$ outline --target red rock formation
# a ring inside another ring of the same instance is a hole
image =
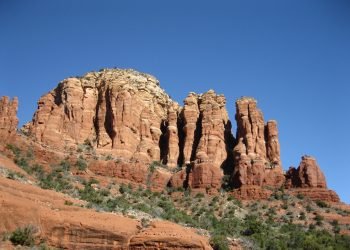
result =
[[[294,195],[296,195],[301,194],[306,197],[309,197],[310,199],[315,201],[320,200],[328,202],[340,202],[340,199],[337,193],[332,190],[327,189],[323,188],[293,188],[288,191]]]
[[[238,199],[243,200],[253,200],[268,199],[271,195],[273,192],[270,190],[268,190],[256,185],[244,185],[238,189],[234,189],[231,193],[231,195]]]
[[[142,163],[136,162],[129,163],[116,161],[94,161],[89,164],[89,169],[95,174],[103,176],[114,177],[122,179],[127,180],[134,183],[143,185],[157,191],[162,191],[167,185],[170,179],[171,175],[169,172],[159,168],[155,168],[152,173],[150,168]]]
[[[212,249],[204,238],[200,236],[190,229],[186,229],[173,223],[167,222],[154,222],[147,228],[143,230],[138,234],[131,239],[130,244],[130,249],[172,249],[176,248],[183,249]]]
[[[339,198],[337,194],[333,191],[327,189],[326,181],[324,175],[321,170],[317,163],[315,158],[308,156],[303,156],[300,164],[298,168],[291,167],[286,174],[286,182],[285,186],[289,189],[293,189],[293,193],[300,193],[305,195],[309,197],[314,200],[321,200],[335,202],[339,202]]]
[[[190,93],[184,102],[184,107],[181,115],[184,122],[184,150],[183,148],[184,161],[188,168],[175,175],[172,180],[171,183],[177,187],[184,184],[193,188],[215,190],[221,187],[221,182],[223,175],[221,167],[223,163],[228,157],[227,148],[226,135],[231,133],[229,123],[227,112],[225,107],[226,101],[224,95],[218,95],[212,89],[203,94],[198,94]]]
[[[170,249],[211,249],[207,238],[199,235],[195,231],[169,222],[159,221],[152,222],[149,227],[143,228],[140,221],[133,219],[110,213],[97,212],[92,210],[85,209],[78,206],[68,206],[63,203],[67,200],[76,204],[81,204],[81,201],[72,199],[62,194],[49,190],[43,190],[36,186],[23,184],[15,181],[0,177],[0,196],[1,200],[0,213],[0,235],[13,231],[19,227],[23,227],[29,225],[35,226],[38,230],[37,237],[51,247],[70,249],[102,249],[106,250],[119,249],[149,249],[153,248]],[[3,244],[0,240],[0,248],[3,249]]]
[[[323,188],[327,189],[326,181],[324,175],[321,170],[317,163],[315,158],[308,156],[303,156],[300,164],[298,169],[291,167],[286,174],[287,178],[287,188],[295,187],[302,188]]]
[[[69,78],[61,82],[56,89],[45,95],[38,102],[38,108],[33,118],[33,122],[26,127],[36,140],[52,147],[62,149],[89,141],[99,151],[108,153],[128,160],[134,158],[143,162],[160,161],[160,154],[159,141],[162,134],[161,124],[168,119],[168,112],[171,117],[172,127],[174,120],[174,111],[176,116],[177,106],[159,86],[158,82],[154,77],[131,70],[119,70],[115,69],[89,73],[80,78]],[[176,154],[176,143],[173,138],[169,138],[171,142],[169,160],[170,165],[174,165]]]
[[[168,112],[168,124],[166,134],[167,148],[166,161],[165,161],[167,165],[168,166],[172,168],[176,167],[178,164],[178,160],[180,152],[179,147],[179,138],[177,125],[178,117],[178,112],[177,114],[178,107],[175,108],[171,107]]]
[[[232,179],[234,187],[238,188],[244,185],[269,186],[274,187],[278,187],[282,185],[284,181],[283,171],[281,165],[277,125],[275,121],[270,121],[265,125],[262,112],[257,107],[257,102],[252,98],[245,98],[238,99],[236,103],[237,139],[238,142],[234,149],[235,165]]]
[[[183,129],[185,137],[184,142],[183,155],[184,153],[184,162],[185,164],[189,164],[191,162],[192,154],[193,149],[195,140],[195,134],[197,126],[197,121],[199,117],[198,96],[194,93],[190,93],[186,98],[184,101],[184,107],[182,113],[183,120],[185,125],[184,125]]]
[[[7,139],[11,136],[15,135],[16,133],[18,123],[17,114],[18,105],[18,101],[16,97],[12,100],[11,100],[6,96],[0,98],[0,135],[3,141]]]
[[[182,108],[161,89],[157,80],[152,76],[131,70],[110,69],[97,72],[92,72],[78,78],[69,78],[63,81],[52,91],[41,98],[38,103],[38,108],[31,123],[25,126],[34,139],[42,144],[49,146],[51,150],[71,150],[79,144],[88,143],[99,153],[110,154],[118,159],[119,163],[106,163],[92,164],[91,169],[98,174],[123,178],[136,183],[145,184],[150,181],[148,165],[155,160],[167,165],[170,169],[179,165],[187,168],[175,173],[169,182],[173,186],[215,190],[220,189],[224,168],[226,175],[231,175],[231,182],[236,189],[245,186],[270,187],[281,187],[285,181],[281,164],[277,122],[272,120],[265,124],[262,112],[258,109],[256,99],[244,97],[236,101],[237,140],[233,139],[230,123],[225,106],[226,102],[224,95],[217,95],[212,89],[203,94],[191,93],[186,97]],[[292,186],[325,188],[323,174],[306,162],[298,171],[297,175],[291,172],[287,174],[288,182]],[[169,173],[158,173],[160,179],[151,178],[155,188],[164,188],[170,178]],[[6,106],[9,101],[2,101],[2,106]],[[294,182],[301,182],[297,186]],[[0,125],[5,123],[1,120]]]

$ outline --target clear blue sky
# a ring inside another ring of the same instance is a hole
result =
[[[256,97],[267,119],[276,119],[279,123],[283,165],[286,170],[291,165],[297,166],[303,153],[315,156],[327,177],[329,187],[336,190],[344,201],[350,203],[350,149],[349,145],[350,139],[350,0],[271,0],[188,1],[141,0],[137,1],[40,0],[0,0],[0,95],[18,96],[20,101],[19,117],[22,124],[30,120],[40,96],[54,87],[61,79],[106,67],[132,68],[155,75],[161,82],[162,87],[180,104],[189,91],[204,92],[211,88],[226,95],[230,118],[234,121],[234,101],[242,95]]]

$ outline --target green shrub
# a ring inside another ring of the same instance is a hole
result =
[[[34,244],[34,235],[36,232],[36,231],[35,227],[29,225],[23,228],[17,228],[11,235],[9,239],[15,245],[29,246],[33,246]]]
[[[66,172],[70,170],[70,163],[68,161],[64,160],[63,161],[62,160],[56,168],[59,169],[63,170],[61,171],[66,171]]]
[[[204,198],[205,195],[202,193],[197,193],[195,196],[195,198]]]
[[[304,199],[304,195],[300,193],[299,192],[296,196],[298,199],[303,200]]]
[[[321,200],[317,200],[316,203],[317,206],[321,208],[326,208],[330,206],[325,202]]]
[[[82,158],[79,157],[75,165],[77,166],[78,170],[83,171],[85,171],[87,167],[87,165],[86,161]]]
[[[7,144],[6,148],[10,150],[14,154],[16,158],[20,156],[21,152],[21,150],[16,146],[12,144]]]
[[[210,240],[210,244],[213,248],[215,250],[229,250],[229,242],[225,236],[221,235],[213,235]]]

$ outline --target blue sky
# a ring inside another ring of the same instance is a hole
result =
[[[0,95],[19,96],[19,117],[22,124],[30,120],[40,96],[56,86],[59,81],[69,76],[81,75],[89,71],[107,67],[132,68],[152,74],[159,79],[163,88],[180,104],[189,91],[202,92],[212,88],[217,92],[225,94],[230,118],[234,121],[234,101],[241,96],[254,96],[267,119],[277,119],[279,126],[283,165],[285,169],[292,165],[297,166],[302,155],[307,154],[315,156],[326,175],[329,187],[339,193],[343,201],[349,203],[350,155],[350,114],[348,101],[350,97],[350,2],[346,0],[280,0],[181,1],[152,0],[148,1],[86,0],[40,0],[0,0]]]

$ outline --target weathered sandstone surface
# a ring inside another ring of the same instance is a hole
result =
[[[115,161],[94,161],[88,166],[95,174],[119,178],[160,190],[168,186],[201,189],[209,193],[217,192],[221,188],[223,176],[230,176],[229,184],[236,189],[237,197],[266,197],[266,188],[278,188],[284,185],[288,188],[320,188],[327,191],[324,176],[312,159],[304,159],[299,169],[290,169],[285,176],[282,168],[277,123],[273,120],[265,122],[262,112],[258,109],[256,99],[243,97],[236,101],[236,118],[237,126],[236,139],[231,133],[231,123],[227,114],[225,97],[210,90],[204,94],[189,93],[182,107],[172,100],[159,85],[158,80],[152,76],[132,70],[106,69],[99,72],[91,72],[81,77],[74,77],[63,80],[56,88],[40,98],[37,109],[31,122],[25,125],[23,129],[33,141],[52,151],[71,153],[81,144],[89,145],[99,155],[111,155]],[[16,117],[17,99],[10,101],[5,97],[0,100],[0,133],[6,137],[15,133],[18,121]],[[149,166],[153,161],[167,166],[168,170],[158,168],[150,174]]]
[[[164,249],[211,249],[207,238],[200,236],[191,230],[169,222],[156,221],[146,228],[142,228],[140,221],[109,213],[101,213],[81,208],[77,206],[70,206],[64,205],[64,200],[69,200],[76,204],[80,202],[63,195],[49,190],[43,190],[37,187],[20,183],[15,181],[0,177],[0,234],[12,231],[19,227],[23,227],[30,224],[34,226],[38,229],[37,235],[40,239],[45,240],[48,245],[55,247],[69,249],[153,249],[158,246]],[[1,249],[4,242],[0,242]]]
[[[57,88],[42,97],[38,103],[38,108],[34,115],[32,122],[25,126],[29,134],[37,141],[45,145],[62,150],[69,150],[80,144],[89,144],[100,153],[109,154],[119,159],[124,164],[118,164],[120,169],[135,168],[139,170],[136,177],[131,174],[118,174],[118,176],[128,176],[133,181],[145,183],[147,172],[146,166],[154,161],[160,162],[171,168],[188,165],[194,180],[187,181],[195,188],[211,188],[216,189],[220,187],[223,174],[221,167],[229,162],[228,158],[232,153],[232,141],[231,126],[225,106],[226,102],[225,97],[217,94],[212,90],[202,94],[190,93],[185,100],[183,109],[175,102],[161,89],[157,80],[152,76],[131,70],[124,70],[112,69],[89,73],[80,78],[69,78],[62,81]],[[104,168],[102,162],[100,166]]]
[[[332,190],[328,190],[325,177],[323,173],[317,163],[315,158],[308,156],[303,156],[300,164],[298,168],[291,167],[286,174],[286,188],[298,188],[293,192],[300,193],[309,197],[314,200],[321,200],[333,202],[340,202],[338,195]]]
[[[280,147],[278,137],[277,123],[273,120],[269,121],[265,124],[262,112],[257,107],[257,103],[255,99],[247,97],[244,97],[236,101],[237,141],[238,142],[234,148],[234,152],[235,162],[234,171],[232,176],[234,187],[239,188],[246,185],[249,186],[260,186],[280,187],[284,181],[284,177],[280,157]]]
[[[2,139],[2,140],[6,140],[10,137],[16,134],[18,122],[17,114],[18,104],[18,99],[14,98],[11,100],[6,96],[0,98],[0,135]]]
[[[94,174],[98,175],[118,178],[127,180],[133,183],[148,187],[153,190],[158,191],[162,191],[167,185],[171,177],[171,173],[160,168],[156,168],[151,171],[149,167],[137,162],[130,163],[110,161],[92,161],[89,165],[89,170],[91,170]]]
[[[165,144],[165,148],[159,148],[162,133],[161,129],[168,119],[168,113],[177,111],[178,105],[159,87],[159,83],[154,77],[131,70],[105,70],[100,72],[89,73],[80,78],[69,78],[64,80],[52,91],[40,98],[37,109],[32,122],[27,126],[29,131],[37,141],[61,149],[68,148],[77,144],[89,143],[100,151],[112,154],[126,160],[135,159],[146,162],[159,161],[162,154],[161,149],[166,151],[169,145]],[[174,157],[171,149],[169,158]]]

